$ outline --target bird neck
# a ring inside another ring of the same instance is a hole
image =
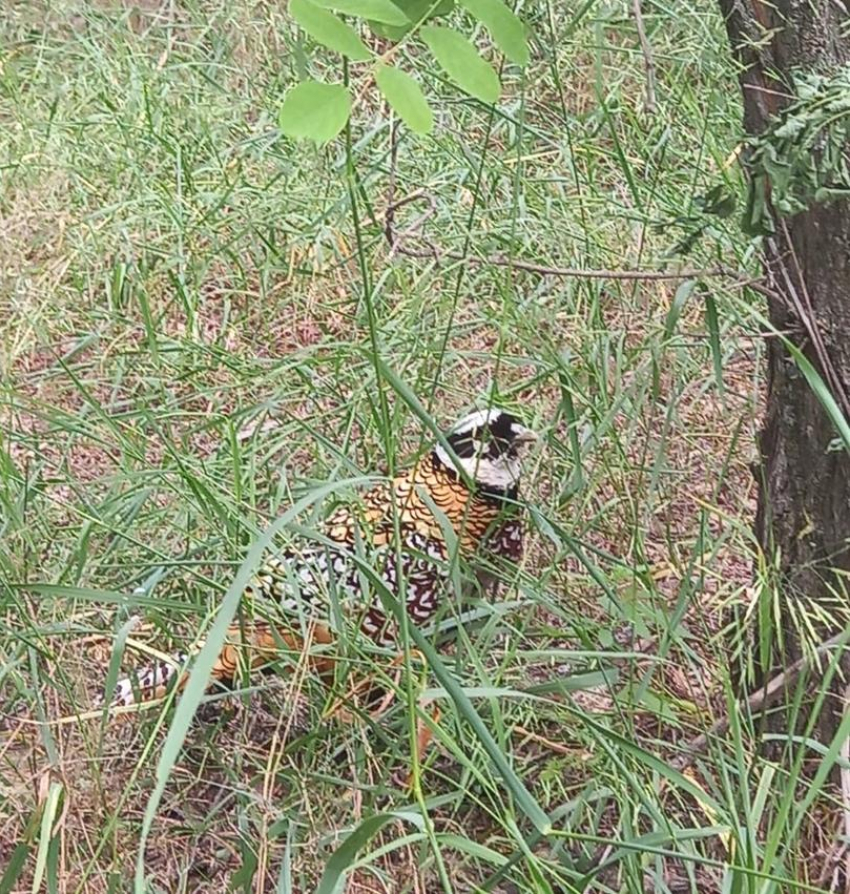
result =
[[[516,501],[519,494],[519,485],[515,484],[508,488],[501,488],[489,486],[473,481],[471,489],[460,478],[458,472],[443,461],[437,452],[433,451],[430,455],[420,463],[420,467],[425,466],[430,469],[430,473],[438,479],[443,479],[462,489],[466,492],[468,500],[470,496],[475,500],[487,503],[494,503],[503,504],[510,504]]]

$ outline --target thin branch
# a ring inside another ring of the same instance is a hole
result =
[[[685,268],[675,271],[628,269],[573,268],[553,267],[509,258],[499,255],[484,258],[467,257],[468,262],[475,265],[509,266],[520,270],[562,277],[623,280],[641,280],[654,281],[714,277],[727,277],[738,278],[739,274],[732,270],[721,266],[710,268]]]
[[[793,315],[808,336],[817,357],[818,364],[829,389],[847,418],[850,418],[850,399],[836,370],[823,340],[819,323],[815,315],[802,274],[794,255],[797,277],[803,288],[803,299],[793,281],[776,245],[772,240],[767,240],[769,258],[768,270],[774,280],[780,274],[783,281],[782,287],[777,284],[770,286],[756,280],[748,281],[746,285],[776,303],[784,305]]]
[[[391,125],[390,144],[390,159],[389,178],[387,196],[387,209],[385,215],[385,234],[391,246],[391,257],[393,241],[392,236],[394,221],[394,213],[404,202],[395,202],[398,141],[398,121],[395,117]]]
[[[434,258],[439,260],[441,256],[437,248],[428,241],[429,249],[421,252],[406,247],[405,242],[414,236],[424,240],[420,233],[422,225],[437,212],[437,203],[433,196],[422,191],[417,191],[388,207],[385,219],[385,234],[391,247],[389,257],[392,258],[396,253],[405,254],[415,257]],[[393,230],[394,217],[395,211],[406,205],[422,199],[428,203],[427,209],[399,234],[395,234]]]
[[[850,627],[820,644],[811,655],[803,656],[762,686],[747,698],[740,701],[734,707],[735,712],[740,715],[746,713],[757,713],[770,706],[809,666],[836,646],[840,645],[845,646],[850,636]],[[672,759],[671,766],[680,772],[690,766],[698,755],[706,750],[712,739],[725,733],[730,725],[730,713],[719,719],[704,733],[684,744],[684,752]]]
[[[786,268],[782,263],[782,272],[798,314],[807,330],[815,348],[819,361],[833,393],[838,398],[846,417],[850,418],[850,403],[841,378],[837,372],[822,337],[820,324],[815,314],[803,271],[787,227],[786,221],[782,218],[781,223],[785,242],[788,247],[802,295],[802,302],[794,287]]]
[[[385,214],[384,233],[390,246],[390,258],[397,254],[420,259],[460,261],[471,266],[487,266],[508,267],[523,271],[567,278],[577,278],[640,281],[673,281],[693,278],[724,277],[735,279],[745,282],[737,271],[721,266],[709,268],[686,268],[674,271],[623,269],[576,268],[552,266],[519,260],[499,254],[485,257],[466,256],[456,251],[442,251],[421,232],[424,223],[436,213],[437,205],[435,198],[422,189],[388,205]],[[396,211],[402,207],[417,201],[427,202],[428,208],[401,232],[396,232],[394,227]],[[408,244],[413,239],[418,240],[425,248],[415,248]]]
[[[655,90],[656,78],[656,70],[652,51],[645,30],[641,6],[641,0],[633,0],[633,14],[643,57],[646,76],[646,95],[645,108],[648,113],[654,113],[656,109],[656,94]]]

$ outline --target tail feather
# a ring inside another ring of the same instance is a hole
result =
[[[322,625],[314,625],[304,636],[289,629],[279,629],[265,623],[231,624],[223,645],[210,674],[208,683],[210,688],[216,684],[232,685],[242,668],[253,670],[287,654],[298,659],[305,656],[311,667],[323,676],[333,670],[333,659],[327,655],[309,655],[311,645],[327,645],[335,640],[329,629]],[[163,698],[172,686],[182,691],[189,679],[188,665],[191,657],[189,653],[179,652],[169,660],[161,660],[138,669],[134,673],[118,682],[110,702],[110,707],[122,707]],[[202,647],[203,641],[196,646],[195,653]]]

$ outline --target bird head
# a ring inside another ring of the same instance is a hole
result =
[[[497,408],[474,412],[460,419],[446,434],[446,438],[455,455],[451,456],[441,443],[437,445],[434,452],[437,460],[450,469],[457,470],[458,466],[484,490],[506,494],[515,489],[519,482],[523,449],[538,440],[537,434],[524,426],[512,414]]]

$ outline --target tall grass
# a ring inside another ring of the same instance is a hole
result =
[[[699,199],[717,185],[741,195],[739,172],[726,162],[739,140],[737,89],[717,12],[678,1],[643,5],[659,78],[657,112],[644,112],[644,64],[627,4],[541,4],[521,11],[534,32],[534,62],[524,73],[505,67],[503,102],[488,110],[425,74],[441,122],[433,139],[400,132],[395,195],[426,190],[437,208],[421,234],[446,254],[427,261],[388,255],[382,232],[392,143],[389,114],[366,92],[347,138],[321,151],[281,139],[273,124],[282,94],[305,71],[340,80],[334,61],[307,45],[274,3],[96,4],[15,4],[1,22],[2,271],[0,282],[0,694],[5,719],[0,748],[0,890],[113,891],[136,890],[389,891],[783,891],[816,884],[811,856],[831,840],[834,806],[825,771],[841,759],[841,740],[789,739],[790,762],[772,762],[756,747],[759,719],[736,709],[730,652],[746,666],[753,642],[772,633],[770,569],[760,575],[750,532],[754,486],[749,470],[762,381],[763,336],[757,300],[721,279],[688,285],[530,275],[479,262],[493,255],[574,268],[749,267],[753,253],[733,223],[701,214]],[[353,492],[351,480],[387,474],[421,451],[458,412],[496,400],[516,408],[545,435],[525,478],[530,553],[494,601],[451,598],[434,631],[408,631],[405,674],[388,674],[385,654],[351,647],[345,661],[398,688],[398,698],[379,720],[353,704],[356,724],[323,715],[350,690],[344,673],[329,690],[310,678],[254,677],[237,691],[235,714],[199,690],[205,666],[264,545],[315,527],[326,504]],[[78,718],[119,668],[207,636],[195,690],[122,722]],[[681,745],[730,711],[730,730],[683,772],[670,764]],[[429,724],[437,743],[420,766],[414,758],[417,722]],[[419,214],[414,205],[400,213],[400,230]],[[688,258],[675,250],[699,231]],[[397,782],[413,766],[412,791]],[[812,696],[799,688],[790,710]]]

